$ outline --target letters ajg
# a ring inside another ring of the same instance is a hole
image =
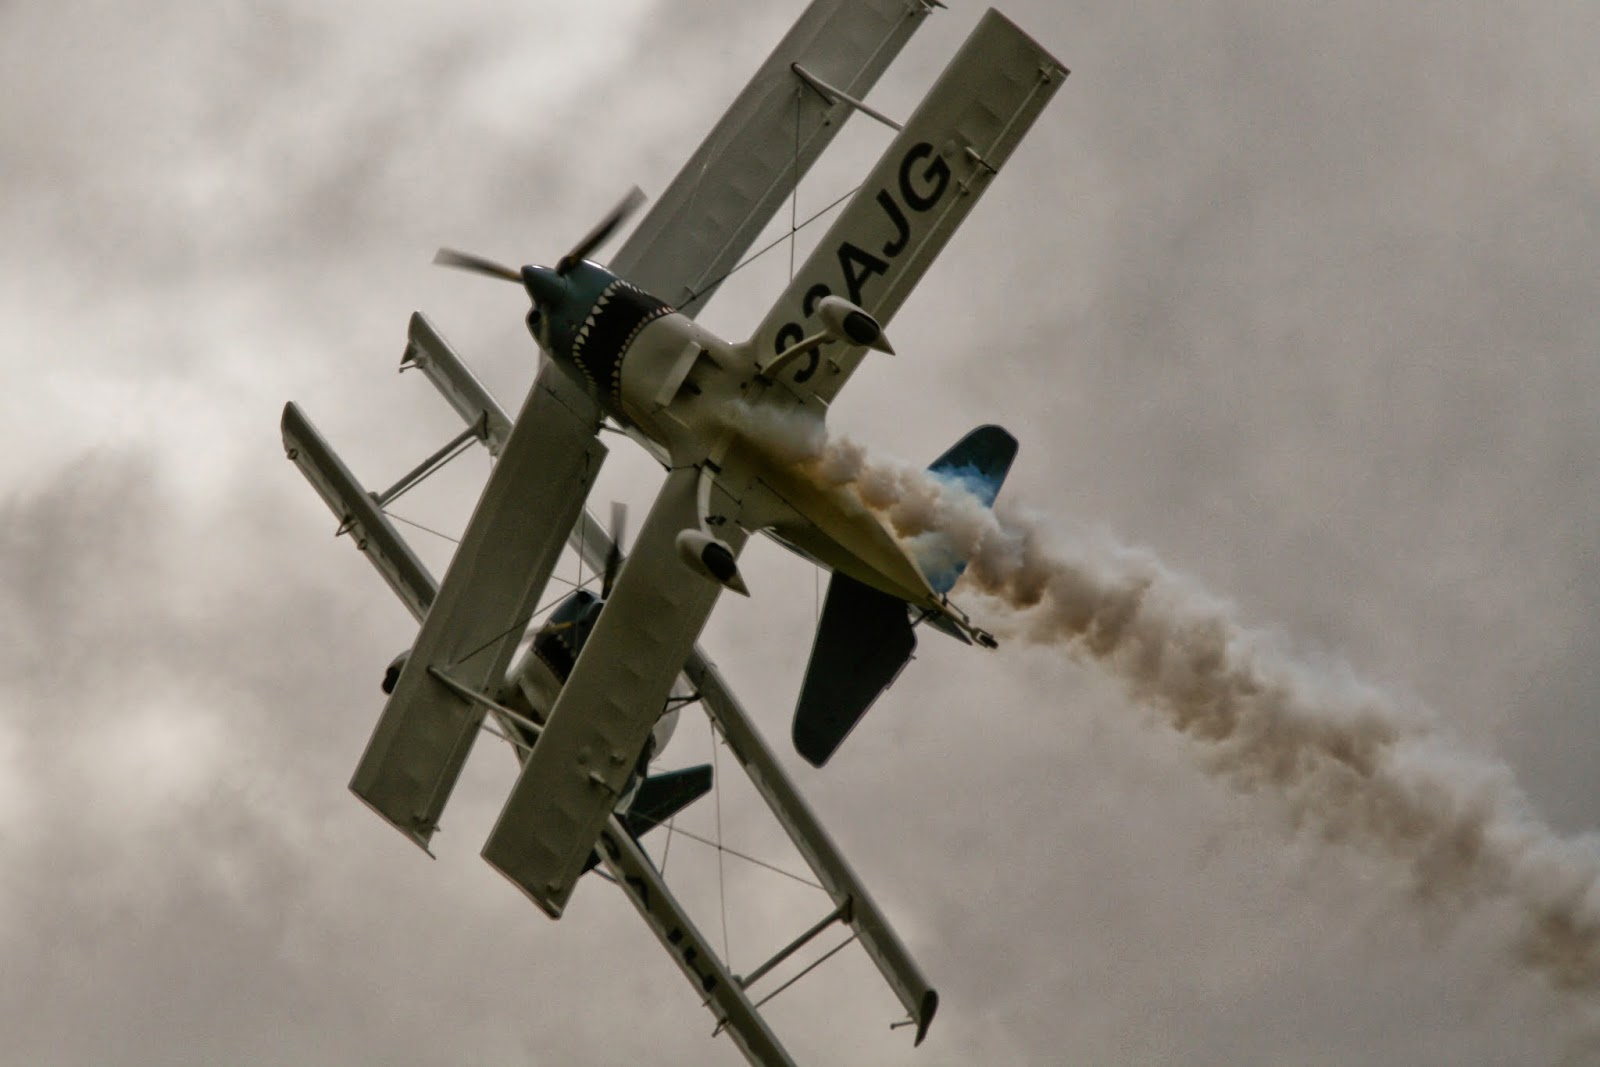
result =
[[[840,242],[835,253],[850,302],[862,307],[863,288],[871,276],[888,274],[890,260],[900,255],[910,244],[911,221],[901,204],[916,214],[926,213],[936,205],[948,189],[951,177],[950,167],[928,142],[918,142],[907,149],[898,166],[898,201],[888,188],[879,188],[874,199],[894,229],[894,236],[881,247],[881,256],[865,250],[849,240]],[[773,353],[779,353],[806,337],[806,331],[799,321],[788,321],[775,333]],[[799,319],[809,318],[820,301],[833,293],[827,284],[818,282],[811,285],[803,294]],[[794,381],[804,383],[816,372],[820,353],[814,349],[794,374]]]

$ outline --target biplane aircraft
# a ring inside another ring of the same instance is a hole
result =
[[[822,428],[829,406],[868,352],[892,353],[884,328],[1068,74],[1062,65],[998,12],[988,12],[903,126],[871,109],[862,99],[939,0],[813,0],[606,267],[590,259],[642,200],[636,190],[553,266],[507,267],[476,256],[441,250],[437,262],[521,284],[531,302],[526,324],[543,355],[520,414],[511,419],[423,315],[413,314],[404,365],[420,367],[468,427],[384,494],[367,493],[292,402],[282,415],[285,448],[421,626],[413,645],[389,666],[386,705],[350,784],[354,794],[425,851],[476,737],[491,716],[522,768],[482,854],[552,918],[559,918],[582,874],[599,863],[612,875],[752,1064],[791,1063],[746,991],[834,922],[850,926],[905,1008],[920,1044],[938,997],[696,640],[723,589],[750,595],[737,560],[749,535],[759,531],[832,572],[793,726],[797,750],[820,767],[911,656],[917,623],[990,647],[995,643],[948,600],[964,561],[918,556],[849,492],[820,485],[796,466],[788,439]],[[710,789],[710,767],[649,773],[681,707],[698,701],[833,900],[831,912],[750,975],[734,977],[679,905],[636,839]],[[853,111],[893,126],[895,138],[750,338],[729,344],[694,319]],[[384,512],[387,502],[476,439],[495,456],[491,473],[441,583],[433,578]],[[620,516],[607,532],[584,505],[607,451],[601,429],[625,431],[661,462],[667,475],[629,553],[622,555]],[[937,459],[929,470],[992,504],[1018,447],[1003,428],[982,426]],[[569,544],[604,577],[601,591],[577,590],[536,627],[526,654],[515,658],[564,547]]]

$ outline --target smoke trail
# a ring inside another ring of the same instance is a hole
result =
[[[1433,717],[1336,670],[1315,670],[1297,662],[1269,637],[1238,624],[1229,606],[1203,593],[1148,554],[1112,545],[1064,544],[1048,539],[1038,521],[1015,514],[996,516],[958,486],[943,484],[922,470],[872,459],[853,441],[827,439],[815,431],[788,439],[794,457],[817,482],[853,491],[919,553],[940,549],[971,561],[964,580],[1003,610],[1007,635],[1058,648],[1113,671],[1136,701],[1156,710],[1171,726],[1201,744],[1207,769],[1242,786],[1282,797],[1299,827],[1387,853],[1408,864],[1419,898],[1428,903],[1498,900],[1511,903],[1522,919],[1513,952],[1561,988],[1600,992],[1600,849],[1594,836],[1563,840],[1539,819],[1505,765],[1461,754],[1439,731]]]

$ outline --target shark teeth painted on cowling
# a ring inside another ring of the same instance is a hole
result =
[[[675,309],[630,283],[617,279],[603,289],[570,344],[571,359],[595,394],[602,391],[601,374],[607,379],[605,391],[610,401],[621,405],[621,369],[624,355],[645,324]]]
[[[669,306],[662,306],[640,321],[627,336],[619,351],[625,354],[644,327],[663,315],[671,313],[674,309]],[[621,385],[623,361],[619,359],[614,365],[613,370],[610,391],[613,400],[620,404],[621,398]]]
[[[621,282],[613,282],[602,291],[583,323],[579,328],[571,344],[571,353],[575,362],[578,362],[586,377],[593,383],[593,379],[587,367],[582,362],[583,350],[600,312],[610,300],[611,291]]]
[[[609,300],[610,291],[616,282],[602,291],[595,304],[574,337],[571,346],[572,361],[592,389],[598,390],[599,385],[587,363],[583,358],[584,349],[599,312]]]

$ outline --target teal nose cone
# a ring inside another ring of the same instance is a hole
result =
[[[530,265],[522,267],[521,274],[522,282],[532,301],[547,312],[560,305],[565,298],[567,286],[565,279],[550,268]]]

